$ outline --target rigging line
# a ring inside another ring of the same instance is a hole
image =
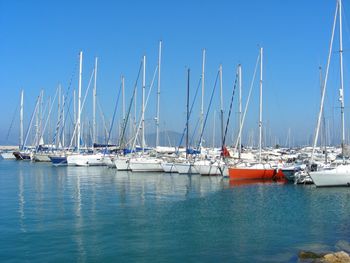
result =
[[[99,111],[100,114],[102,118],[103,126],[105,134],[107,134],[107,138],[109,135],[109,133],[108,132],[106,120],[104,112],[103,112],[101,104],[99,100],[99,97],[97,97],[97,104]]]
[[[41,138],[43,137],[49,120],[50,118],[52,109],[58,93],[58,89],[57,87],[56,91],[53,101],[51,104],[48,114],[47,118],[45,122],[44,127],[41,133],[40,138],[38,138],[38,145],[36,147],[36,151],[37,151],[39,147],[40,139]],[[46,110],[50,101],[48,101],[45,107],[45,113],[46,111]]]
[[[205,119],[203,125],[199,142],[202,140],[203,134],[206,124],[208,117],[212,102],[214,96],[214,92],[216,88],[217,84],[217,83],[219,76],[220,71],[218,71],[215,82],[212,92],[210,100],[207,111]],[[200,146],[200,144],[198,144],[198,149]]]
[[[108,146],[112,131],[114,123],[115,117],[117,110],[119,100],[121,91],[122,89],[122,84],[121,82],[117,97],[116,103],[114,109],[112,120],[110,128],[108,135],[108,137],[105,149],[104,154],[106,154]]]
[[[121,137],[120,135],[119,145],[121,149],[124,139],[125,133],[127,126],[127,124],[129,119],[132,106],[134,98],[135,98],[135,94],[139,78],[140,78],[141,69],[142,69],[143,62],[141,59],[141,61],[137,76],[134,86],[132,98],[131,98],[128,109],[127,114],[123,122],[122,128],[123,126]]]
[[[73,126],[75,126],[74,116],[71,115],[74,114],[74,111],[73,114],[70,110],[70,107],[72,103],[73,99],[74,98],[71,98],[69,104],[69,106],[67,114],[68,115],[70,120],[70,124]],[[66,122],[68,118],[66,118],[65,121]]]
[[[70,119],[73,125],[73,121],[70,113],[70,107],[72,103],[72,98],[70,98],[70,99],[67,110],[69,114],[70,118]],[[64,131],[64,129],[65,125],[68,118],[65,118],[63,123],[62,128],[60,132],[60,137],[61,139]],[[64,145],[63,146],[64,148]]]
[[[81,106],[80,112],[82,112],[83,108],[84,108],[87,95],[90,88],[92,79],[94,74],[94,70],[93,70],[89,81],[88,86],[85,92],[84,99],[83,97],[83,102]],[[76,122],[74,130],[70,143],[69,148],[71,148],[73,142],[73,138],[74,139],[77,128],[78,124],[77,126],[78,122],[77,124]]]
[[[257,71],[257,69],[259,64],[260,56],[260,52],[259,55],[258,55],[254,71],[253,76],[251,83],[250,88],[248,95],[247,100],[244,111],[242,119],[240,126],[239,133],[237,137],[237,139],[235,145],[235,149],[237,149],[238,145],[239,139],[241,136],[245,119],[246,114],[250,100],[251,95],[254,84]]]
[[[195,95],[190,108],[189,117],[190,118],[194,104],[196,100],[197,95],[199,90],[202,78],[203,77],[200,77],[197,88],[195,94]],[[184,129],[178,145],[178,147],[180,147],[183,141],[184,136],[187,128],[187,124],[189,120],[186,120],[185,127]]]
[[[32,114],[30,122],[28,126],[26,134],[24,143],[23,144],[22,146],[21,144],[21,150],[23,150],[25,146],[29,135],[30,129],[32,125],[32,123],[34,119],[34,115],[35,115],[39,104],[40,96],[40,94],[37,98],[37,99],[34,110]]]
[[[37,145],[36,146],[36,150],[39,145],[41,137],[42,138],[43,138],[44,132],[42,129],[42,123],[46,113],[48,106],[49,108],[50,99],[50,95],[49,98],[45,105],[44,111],[41,107],[41,111],[38,113],[41,115],[38,126],[39,124],[38,132],[36,133],[34,141],[35,141]],[[41,103],[43,106],[43,96],[41,99]]]
[[[225,145],[226,139],[229,123],[232,110],[234,96],[237,84],[238,78],[238,69],[236,72],[236,76],[234,84],[231,98],[229,111],[228,114],[227,122],[226,124],[224,136],[222,144],[222,151]]]
[[[73,79],[76,73],[78,62],[78,60],[77,60],[73,69],[70,80],[69,79],[68,87],[66,91],[65,96],[63,101],[62,106],[59,117],[58,121],[57,121],[55,133],[52,141],[52,145],[56,140],[56,137],[59,132],[61,122],[63,117],[62,117],[64,110],[64,109],[69,92],[71,88]]]
[[[132,149],[134,149],[136,144],[136,138],[137,140],[139,130],[141,130],[142,120],[142,116],[144,120],[145,108],[146,110],[147,106],[151,91],[153,87],[154,82],[156,75],[158,67],[157,65],[153,76],[151,83],[146,100],[144,107],[143,113],[143,117],[141,113],[139,123],[137,130],[136,131],[135,139],[132,146]]]
[[[190,145],[193,144],[194,140],[194,138],[198,129],[197,129],[199,125],[200,121],[200,119],[197,119],[197,121],[193,132],[190,140]]]
[[[325,95],[326,91],[328,78],[329,68],[331,60],[331,52],[333,45],[334,36],[335,32],[337,18],[338,14],[339,5],[337,2],[335,13],[332,30],[332,32],[329,49],[329,54],[328,54],[326,70],[324,79],[323,80],[323,87],[321,99],[320,108],[317,121],[317,125],[315,130],[315,134],[314,138],[313,147],[310,160],[311,160],[311,164],[314,160],[314,156],[316,145],[318,140],[319,128],[322,116],[322,115],[324,104]]]
[[[6,138],[6,142],[8,142],[8,139],[13,125],[16,114],[17,116],[18,108],[19,104],[17,104],[17,105],[14,112],[10,125]]]

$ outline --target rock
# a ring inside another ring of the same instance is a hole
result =
[[[322,261],[320,262],[331,263],[350,263],[350,255],[343,251],[341,251],[339,252],[328,254],[324,256]]]
[[[300,260],[306,260],[315,259],[319,259],[323,258],[325,254],[316,253],[309,251],[301,251],[298,256]]]
[[[337,242],[335,246],[336,249],[340,251],[344,251],[348,253],[350,253],[350,243],[344,240],[341,240]]]

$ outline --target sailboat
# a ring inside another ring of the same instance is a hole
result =
[[[341,0],[338,0],[337,2],[333,26],[332,36],[331,41],[326,72],[322,94],[321,102],[316,131],[314,142],[313,152],[312,153],[311,162],[313,161],[314,153],[318,137],[318,133],[322,116],[325,93],[327,85],[328,73],[332,48],[335,29],[337,18],[339,13],[339,43],[340,65],[340,84],[341,86],[339,92],[340,95],[339,100],[341,104],[341,127],[342,133],[341,142],[343,163],[335,167],[330,168],[326,168],[322,170],[312,172],[308,172],[314,183],[317,187],[330,186],[350,186],[350,165],[345,163],[344,150],[345,136],[344,113],[344,94],[343,71],[343,58],[342,54],[343,50],[342,43],[342,4]]]
[[[222,64],[219,68],[220,86],[220,106],[221,134],[221,138],[222,146],[219,154],[212,155],[208,154],[204,160],[199,160],[195,162],[195,167],[199,174],[207,176],[212,176],[223,175],[227,174],[227,168],[226,164],[223,159],[229,154],[224,144],[224,137],[223,112],[224,114],[223,107],[223,96],[222,73]],[[225,149],[227,154],[225,157],[222,149]],[[203,132],[204,126],[203,124],[201,134],[201,140]],[[207,116],[208,114],[210,112],[207,112]]]
[[[30,131],[33,123],[34,117],[38,109],[39,102],[41,97],[41,95],[38,96],[37,99],[33,113],[25,136],[25,138],[23,141],[23,98],[24,94],[22,90],[21,95],[21,99],[20,120],[20,151],[14,152],[13,154],[16,158],[16,160],[23,160],[30,161],[32,158],[33,154],[32,147],[28,147],[26,146]]]
[[[102,153],[92,153],[94,154],[86,153],[80,153],[81,127],[81,113],[84,105],[81,106],[81,100],[82,78],[82,63],[83,55],[82,51],[80,51],[79,60],[80,61],[79,66],[79,71],[78,94],[78,108],[76,128],[77,128],[77,152],[73,154],[67,156],[67,161],[68,165],[79,166],[104,166],[103,155]],[[97,63],[95,61],[95,65],[94,72],[96,72]],[[95,81],[96,79],[96,73],[95,75]],[[96,85],[96,80],[95,83]]]
[[[161,164],[163,160],[157,157],[153,157],[145,153],[145,110],[147,105],[148,97],[145,105],[145,100],[146,78],[145,73],[146,75],[146,55],[143,58],[143,67],[142,90],[142,103],[141,122],[139,126],[142,129],[141,140],[142,155],[133,157],[129,159],[129,165],[130,169],[134,172],[164,172]],[[157,140],[156,144],[158,144],[158,132],[159,106],[160,84],[160,73],[161,51],[162,43],[160,40],[159,45],[159,50],[157,70],[158,70],[158,80],[157,103],[157,136]],[[149,91],[150,92],[153,84],[153,80]],[[135,136],[134,145],[135,147],[136,140]],[[137,132],[140,130],[138,128]]]
[[[261,180],[259,179],[267,180],[283,178],[283,174],[277,172],[279,171],[267,163],[262,163],[261,157],[262,143],[262,93],[263,59],[263,49],[261,46],[259,55],[260,57],[260,96],[259,119],[259,158],[258,163],[253,164],[247,163],[242,163],[228,168],[230,180]]]
[[[179,174],[196,174],[198,173],[196,169],[195,170],[194,162],[192,158],[191,150],[189,148],[189,121],[190,117],[189,102],[190,82],[190,69],[187,69],[187,93],[186,114],[186,147],[185,158],[180,157],[173,163],[176,170]]]

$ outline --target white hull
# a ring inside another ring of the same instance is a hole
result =
[[[198,174],[198,172],[195,168],[193,164],[187,163],[174,163],[175,167],[179,174]]]
[[[177,173],[178,171],[177,172],[175,165],[173,163],[169,163],[165,162],[161,164],[164,172],[169,173]]]
[[[49,154],[41,154],[43,153],[37,154],[38,153],[34,154],[33,159],[36,162],[49,162],[51,161],[49,157]]]
[[[116,156],[113,161],[115,166],[118,171],[127,171],[131,170],[129,164],[129,158],[121,157]]]
[[[200,161],[196,163],[195,162],[195,167],[199,174],[204,175],[214,176],[221,175],[225,176],[224,171],[225,173],[225,166],[223,163],[221,164],[217,162],[204,161]]]
[[[130,167],[133,172],[163,172],[163,169],[161,165],[161,160],[154,158],[136,158],[134,159],[130,159]]]
[[[6,160],[12,160],[16,159],[14,155],[13,156],[13,152],[2,152],[1,155],[2,158]]]
[[[115,156],[106,155],[104,156],[103,157],[103,161],[104,165],[109,167],[110,168],[116,168],[116,166],[113,160],[114,160]]]
[[[339,166],[333,169],[327,169],[319,171],[309,173],[314,183],[317,187],[334,186],[350,186],[350,165],[339,165]]]
[[[73,166],[103,166],[105,165],[103,161],[103,156],[99,154],[87,155],[80,154],[76,155],[70,155],[67,157],[67,161],[68,165]]]

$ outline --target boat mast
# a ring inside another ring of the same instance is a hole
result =
[[[333,44],[335,30],[337,17],[339,1],[336,6],[335,14],[333,23],[332,34],[330,43],[328,56],[326,69],[323,87],[321,99],[320,108],[317,123],[315,134],[311,156],[310,162],[312,163],[314,159],[314,155],[319,133],[320,126],[323,110],[325,95],[327,85],[329,68],[330,64],[331,57]]]
[[[64,107],[62,107],[62,124],[63,122],[62,131],[62,147],[64,150],[65,144],[65,114]],[[62,98],[63,103],[65,100],[65,96],[63,93]]]
[[[76,91],[74,88],[73,93],[73,107],[74,123],[74,127],[73,125],[74,129],[72,130],[75,130],[76,125],[77,121],[76,108]],[[76,134],[77,133],[73,132],[73,138],[75,147],[77,145],[76,140]]]
[[[79,74],[78,93],[78,104],[77,123],[77,150],[79,153],[80,147],[81,127],[81,98],[82,80],[82,62],[83,54],[81,50],[79,55],[80,59],[79,68]]]
[[[30,121],[25,137],[24,142],[22,146],[22,149],[24,149],[25,145],[26,145],[29,134],[33,123],[34,117],[35,115],[36,117],[36,113],[37,113],[40,101],[40,93],[39,96],[37,98],[34,110],[32,115]]]
[[[44,112],[43,114],[44,108],[44,90],[42,90],[41,93],[41,105],[39,115],[39,126],[38,141],[38,145],[42,142],[44,144],[43,138],[41,136],[42,131],[43,127],[43,116]]]
[[[342,1],[338,0],[339,10],[339,42],[340,48],[339,46],[340,62],[340,84],[341,86],[339,92],[340,94],[339,99],[341,106],[341,130],[342,128],[341,143],[342,153],[343,163],[345,163],[344,149],[345,139],[345,131],[344,110],[344,91],[343,70],[343,53],[342,32]]]
[[[135,133],[136,135],[137,131],[137,104],[137,88],[135,88],[134,91],[134,123],[131,131],[130,134]],[[142,60],[142,67],[144,62]],[[137,137],[136,139],[138,139]]]
[[[213,131],[212,144],[212,148],[215,148],[215,138],[216,122],[216,110],[214,110],[213,117]]]
[[[222,76],[222,66],[221,63],[219,67],[220,85],[220,113],[221,131],[221,143],[220,141],[221,147],[224,147],[224,124],[223,107],[223,93]]]
[[[263,49],[261,46],[260,51],[260,89],[259,108],[259,163],[261,163],[262,137],[262,95],[263,89],[262,91],[263,77]]]
[[[323,140],[325,156],[325,164],[327,164],[327,143],[326,128],[326,124],[325,119],[324,112],[322,112],[322,126],[321,133],[322,131],[321,138],[321,148],[322,146],[322,140]],[[320,81],[321,95],[322,97],[323,85],[322,68],[320,65],[319,69]]]
[[[125,121],[125,80],[123,75],[121,76],[122,86],[122,116],[123,122],[122,129],[124,129]]]
[[[97,88],[97,71],[98,59],[96,56],[95,61],[94,76],[94,80],[93,97],[93,121],[92,140],[93,140],[92,144],[93,146],[95,142],[96,144],[96,106]]]
[[[250,100],[251,95],[255,81],[256,74],[257,72],[260,59],[260,50],[258,55],[257,58],[254,70],[253,77],[251,81],[249,90],[243,114],[240,128],[235,144],[235,148],[233,149],[237,150],[239,141],[242,135],[243,125],[244,127],[245,118]],[[250,140],[249,136],[251,135],[248,136],[249,140]]]
[[[22,88],[21,92],[20,101],[20,147],[21,151],[23,149],[24,139],[23,141],[24,137],[23,139],[24,132],[23,125],[23,112],[24,104],[23,106],[24,100],[24,91]]]
[[[186,159],[188,159],[189,139],[189,97],[190,79],[190,69],[188,69],[187,72],[187,95],[186,112],[187,113],[186,120]]]
[[[60,119],[61,107],[61,85],[59,82],[58,87],[58,110],[57,108],[58,112],[58,131],[60,127],[60,125],[59,127],[60,123]],[[60,143],[60,136],[58,136],[60,135],[56,136],[56,148],[58,148]]]
[[[241,64],[238,65],[239,87],[239,129],[241,129],[242,123],[242,73]],[[238,157],[240,160],[241,156],[241,147],[242,143],[241,140],[241,136],[239,136],[239,140]]]
[[[145,119],[144,121],[145,115],[145,88],[146,82],[145,78],[146,66],[146,57],[144,54],[143,59],[143,70],[142,87],[142,110],[141,114],[142,128],[142,136],[141,141],[142,153],[144,153],[145,141]]]
[[[51,118],[48,118],[48,132],[47,141],[51,141],[53,142],[52,138],[51,137]],[[50,109],[51,107],[51,98],[49,95],[48,100],[48,105]]]
[[[34,136],[35,142],[34,140],[35,147],[37,147],[39,143],[39,117],[41,101],[41,93],[42,95],[41,91],[39,95],[39,99],[38,110],[36,111],[35,120],[35,138]]]
[[[160,86],[161,80],[160,76],[161,72],[161,59],[162,45],[162,41],[159,41],[159,47],[158,64],[158,81],[157,98],[157,108],[156,125],[156,147],[159,146],[159,126],[160,108]]]
[[[205,67],[206,53],[206,49],[203,49],[202,56],[202,69],[201,84],[202,88],[201,101],[201,114],[200,118],[201,124],[201,131],[203,131],[204,119],[204,101],[205,83]],[[202,147],[202,138],[201,136],[200,147]]]

